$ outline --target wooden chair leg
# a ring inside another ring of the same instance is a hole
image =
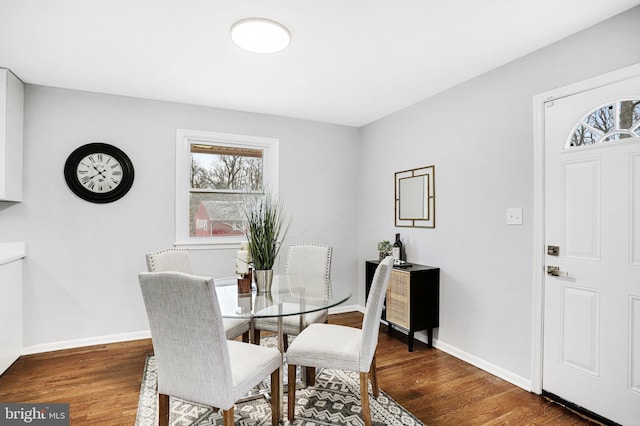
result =
[[[289,364],[288,367],[288,387],[287,391],[288,395],[288,401],[287,405],[288,411],[288,417],[289,421],[293,421],[295,416],[295,402],[296,380],[296,366]]]
[[[369,374],[367,373],[360,372],[360,389],[362,410],[363,418],[365,426],[371,426],[371,419],[369,402],[368,389],[368,378]]]
[[[169,395],[162,394],[158,394],[159,419],[159,426],[168,426],[169,424],[170,412]]]
[[[283,348],[285,352],[288,350],[288,336],[287,334],[283,334]]]
[[[242,341],[246,343],[250,342],[249,341],[250,336],[249,335],[249,331],[246,331],[246,332],[242,334]]]
[[[309,386],[313,386],[315,385],[316,373],[316,368],[314,367],[305,367],[306,371],[306,385]]]
[[[233,406],[227,410],[223,410],[223,426],[233,426],[234,424],[234,408]]]
[[[281,415],[280,411],[281,409],[280,392],[280,388],[282,379],[280,376],[281,369],[279,368],[272,372],[271,377],[271,399],[272,421],[272,425],[278,425],[280,421]]]
[[[260,330],[258,330],[254,329],[254,331],[253,336],[254,336],[253,340],[253,344],[258,345],[260,345]]]
[[[374,353],[374,355],[369,372],[371,380],[373,394],[375,398],[379,398],[379,389],[377,380],[376,365],[376,357]]]

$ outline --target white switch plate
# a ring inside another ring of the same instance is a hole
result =
[[[521,208],[507,208],[506,211],[507,224],[510,225],[522,225],[523,223],[522,217],[523,213],[523,209]]]

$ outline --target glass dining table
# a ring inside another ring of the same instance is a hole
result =
[[[321,278],[303,275],[284,274],[286,275],[274,275],[270,292],[257,292],[254,284],[250,293],[239,293],[236,277],[223,278],[215,280],[216,290],[223,318],[250,319],[250,335],[253,339],[253,320],[257,318],[277,318],[277,339],[279,352],[284,356],[284,349],[283,318],[287,316],[300,315],[302,324],[302,315],[331,308],[343,303],[351,297],[352,293],[350,288],[337,285],[333,282]],[[281,403],[280,414],[281,420],[283,415],[283,403],[284,383],[279,386]],[[280,377],[284,381],[284,370],[281,362]]]

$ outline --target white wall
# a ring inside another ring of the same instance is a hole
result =
[[[102,340],[107,336],[135,333],[149,328],[137,281],[137,273],[146,269],[144,253],[172,246],[174,239],[174,176],[176,128],[182,128],[271,137],[280,139],[280,196],[293,220],[287,243],[305,241],[328,243],[334,246],[333,278],[357,289],[357,198],[359,140],[357,129],[285,118],[30,85],[26,85],[24,157],[24,203],[0,205],[0,241],[27,241],[24,278],[25,314],[24,344],[29,351]],[[95,141],[107,142],[120,147],[130,156],[135,168],[135,182],[130,192],[118,202],[102,205],[89,203],[77,197],[67,188],[63,175],[63,166],[68,155],[78,146]],[[234,275],[234,250],[207,250],[193,252],[195,272],[216,277]]]
[[[437,345],[526,388],[531,378],[532,245],[533,161],[533,95],[633,64],[640,61],[640,6],[605,22],[362,128],[362,175],[360,227],[360,261],[376,257],[376,242],[400,232],[406,247],[409,261],[441,267],[440,327],[436,332]],[[394,172],[435,164],[436,200],[436,229],[394,228]],[[509,207],[523,207],[524,226],[507,226],[505,210]],[[362,282],[365,269],[362,265],[359,272]]]

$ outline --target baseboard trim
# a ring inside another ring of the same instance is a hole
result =
[[[530,392],[532,391],[532,381],[513,373],[474,355],[468,353],[456,347],[434,338],[433,343],[434,347],[472,365],[497,377],[523,389]],[[365,309],[359,305],[353,305],[349,306],[345,306],[343,310],[341,309],[334,312],[330,309],[329,313],[339,313],[357,311],[363,313]],[[426,332],[418,332],[414,335],[414,339],[428,345],[428,337]],[[394,326],[393,328],[394,332],[409,333],[404,329]],[[381,320],[381,324],[388,325],[387,321]]]
[[[34,345],[23,347],[21,354],[28,355],[67,349],[71,349],[90,346],[113,343],[137,340],[151,338],[150,330],[144,330],[142,331],[93,337],[89,338],[61,341]],[[357,311],[363,313],[364,311],[362,307],[358,305],[346,305],[328,309],[330,314],[337,314]]]
[[[22,355],[27,355],[60,350],[105,344],[152,338],[149,330],[142,331],[93,337],[84,339],[78,339],[47,343],[24,347],[22,351]],[[434,347],[493,375],[528,391],[532,391],[532,381],[522,377],[453,346],[434,338],[433,343]],[[365,309],[361,306],[356,304],[335,307],[329,309],[329,314],[337,314],[357,311],[363,313]],[[415,339],[427,345],[427,338],[426,333],[420,332],[415,334]],[[402,332],[406,334],[405,330],[394,327],[394,331]],[[381,323],[387,324],[385,320]]]
[[[98,345],[122,342],[144,339],[151,338],[150,330],[144,330],[142,331],[93,337],[89,338],[61,341],[41,344],[24,347],[23,346],[22,355],[28,355],[54,351],[84,347]]]
[[[340,306],[334,307],[329,309],[329,314],[336,314],[352,312],[359,312],[364,313],[364,308],[359,305],[346,305],[344,306]]]
[[[476,356],[468,353],[456,347],[441,341],[434,339],[434,347],[474,366],[512,384],[530,392],[532,391],[532,384],[531,380],[524,378]],[[421,335],[419,339],[416,334],[416,338],[426,344],[426,337],[424,341]]]

